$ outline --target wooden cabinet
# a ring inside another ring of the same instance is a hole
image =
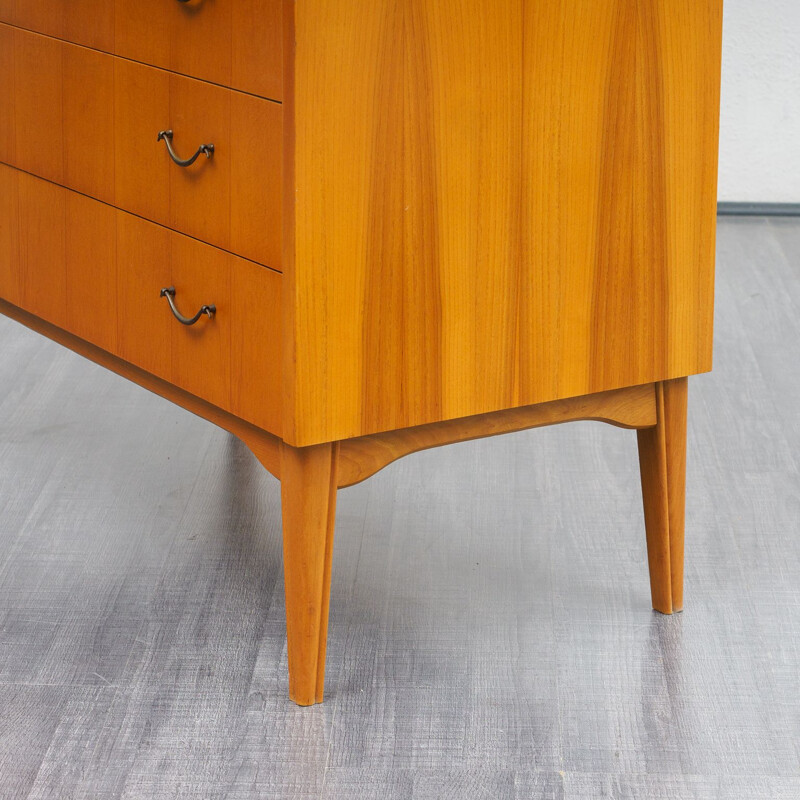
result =
[[[114,2],[38,3],[0,0],[0,304],[0,310],[239,435],[282,484],[290,694],[301,705],[321,700],[336,492],[413,450],[570,420],[595,419],[638,431],[653,606],[666,614],[681,608],[687,377],[711,369],[721,17],[721,0],[293,0]]]

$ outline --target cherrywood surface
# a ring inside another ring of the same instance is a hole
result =
[[[230,5],[232,36],[231,61],[231,85],[253,94],[279,101],[283,99],[283,67],[284,61],[282,19],[283,0],[231,0]]]
[[[231,393],[230,402],[232,411],[244,419],[259,422],[270,431],[281,432],[282,394],[282,370],[281,347],[282,337],[281,298],[284,282],[279,276],[264,276],[260,265],[239,259],[231,259],[234,263],[231,270],[231,308],[237,310],[231,319]]]
[[[273,433],[281,431],[281,274],[33,176],[0,164],[0,211],[0,297],[32,314],[82,337],[133,364]],[[205,304],[216,304],[217,313],[212,320],[204,317],[192,328],[175,321],[159,289],[174,285],[177,305],[189,317]]]
[[[109,59],[104,54],[82,47],[60,47],[62,63],[61,72],[64,102],[62,111],[63,125],[63,158],[64,162],[63,183],[76,190],[113,204],[115,200],[115,121],[113,111],[116,103],[114,70],[109,68]],[[57,84],[58,70],[49,77]],[[18,135],[25,137],[25,130],[18,127]],[[135,160],[135,154],[129,151],[128,158]],[[24,78],[19,82],[24,85]],[[38,174],[38,170],[30,169]]]
[[[109,51],[113,51],[115,4],[114,0],[100,3],[95,0],[0,0],[0,21],[41,33],[51,37],[72,41],[91,47]],[[127,4],[134,7],[139,4]]]
[[[194,153],[201,143],[213,143],[216,147],[211,159],[201,156],[191,168],[181,168],[168,161],[170,207],[170,227],[230,249],[231,203],[232,191],[244,193],[248,187],[232,186],[231,173],[231,157],[235,148],[231,126],[230,92],[217,86],[170,75],[170,102],[169,125],[175,132],[173,144],[179,155],[184,158]],[[251,196],[251,202],[260,207],[258,192]],[[258,148],[248,154],[257,162]]]
[[[172,285],[170,235],[168,230],[133,216],[122,214],[116,219],[117,233],[117,280],[116,291],[117,303],[118,353],[125,360],[138,365],[157,376],[169,380],[172,375],[171,337],[173,320],[164,311],[165,300],[159,296],[159,289]]]
[[[688,380],[684,378],[656,384],[656,397],[658,424],[654,427],[637,432],[653,608],[667,615],[683,609],[684,533]]]
[[[0,84],[0,94],[7,95],[13,93],[13,99],[4,97],[3,106],[14,109],[10,116],[0,119],[0,126],[13,129],[15,139],[13,164],[61,183],[64,177],[62,47],[58,41],[39,36],[21,35],[15,30],[0,25],[3,29],[0,39],[2,49],[10,48],[14,59],[12,70],[14,81],[4,79]],[[9,139],[8,133],[1,138]]]
[[[230,96],[230,124],[232,145],[230,155],[230,234],[231,248],[237,253],[259,255],[254,260],[262,262],[277,270],[282,270],[282,204],[283,192],[281,155],[283,131],[281,107],[235,91]]]
[[[286,112],[295,140],[286,202],[294,205],[293,273],[289,283],[294,384],[285,413],[287,437],[298,446],[693,374],[710,369],[721,22],[721,0],[466,0],[373,0],[300,2],[293,9],[295,56]]]
[[[66,236],[65,249],[66,271],[66,306],[65,327],[75,335],[110,352],[118,352],[117,331],[118,308],[117,253],[117,212],[114,208],[73,192],[66,192]]]
[[[0,118],[0,160],[275,269],[281,265],[281,108],[280,104],[0,24],[0,57],[14,79],[0,82],[0,108],[8,112]],[[173,129],[173,147],[185,159],[204,143],[215,144],[213,158],[202,156],[191,167],[182,168],[171,162],[164,143],[156,140],[159,130]]]
[[[285,442],[295,444],[296,390],[297,348],[299,343],[295,331],[298,315],[297,301],[299,297],[296,284],[296,201],[295,94],[295,71],[296,29],[295,18],[296,4],[290,0],[283,0],[283,25],[282,38],[285,57],[284,72],[285,99],[282,108],[282,142],[283,164],[281,191],[282,202],[281,207],[282,256],[281,267],[284,276],[282,314],[282,349],[283,379],[281,405],[282,409],[282,432]]]
[[[231,64],[233,47],[232,8],[237,0],[208,3],[203,0],[192,0],[186,3],[164,3],[157,0],[143,0],[136,14],[140,24],[132,26],[127,14],[120,13],[117,29],[125,39],[125,55],[135,58],[139,44],[148,38],[154,25],[161,23],[167,37],[168,52],[159,54],[156,60],[148,62],[190,75],[213,80],[212,76],[224,76],[222,80],[216,79],[217,83],[229,84],[231,80]],[[265,29],[280,21],[265,19],[263,23]],[[257,23],[253,18],[250,26],[255,27]]]
[[[153,129],[157,133],[169,126],[169,76],[166,72],[147,69],[136,63],[109,60],[109,68],[114,72],[115,102],[113,109],[114,127],[114,140],[98,143],[112,151],[115,161],[115,204],[135,214],[166,225],[170,218],[170,161],[162,142],[157,142],[158,148],[153,146]]]
[[[442,445],[571,421],[586,420],[602,421],[624,428],[646,428],[656,424],[656,401],[653,384],[546,403],[539,405],[506,410],[348,440],[341,442],[338,473],[339,487],[345,487],[364,480],[397,459],[410,453]]]
[[[14,120],[15,90],[10,91],[0,91],[0,123],[0,161],[9,163],[13,162],[16,156],[16,131],[14,125],[9,124],[8,120]],[[4,81],[14,86],[16,78],[14,43],[14,35],[12,29],[6,26],[0,25],[0,74],[4,76]]]
[[[231,304],[231,285],[232,273],[237,267],[228,253],[207,246],[193,239],[172,235],[170,245],[171,284],[176,290],[176,304],[184,315],[191,316],[204,305],[214,304],[217,309],[213,319],[204,316],[198,323],[190,327],[175,325],[171,319],[172,369],[175,382],[189,392],[203,397],[216,405],[230,410],[232,389],[231,370],[232,354],[231,319],[241,311]],[[275,343],[259,342],[259,354],[264,362],[271,356],[275,358],[278,351]],[[260,368],[257,362],[242,364],[244,369]],[[258,397],[261,406],[270,404],[269,397]],[[259,310],[269,314],[269,306]]]
[[[19,209],[17,217],[19,226],[19,259],[17,269],[17,281],[20,304],[32,313],[63,327],[66,323],[66,196],[64,190],[52,184],[25,176],[20,176],[17,190]],[[4,170],[3,181],[8,177]]]
[[[17,306],[21,303],[20,271],[19,210],[20,212],[18,185],[14,170],[0,163],[0,296]]]
[[[61,37],[64,25],[64,19],[63,8],[49,0],[0,0],[0,21],[31,28],[49,36]]]
[[[281,0],[194,0],[188,3],[159,0],[110,0],[104,3],[93,0],[0,0],[0,21],[36,32],[107,52],[271,99],[280,100],[282,96]]]
[[[298,449],[284,444],[281,449],[281,492],[286,610],[290,698],[301,706],[322,702],[323,697],[337,485],[338,444],[326,444]]]

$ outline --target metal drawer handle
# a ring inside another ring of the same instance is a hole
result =
[[[165,130],[158,133],[158,141],[164,140],[170,156],[175,163],[182,167],[187,167],[192,165],[201,154],[205,154],[207,158],[211,158],[214,152],[214,144],[202,144],[193,156],[188,159],[180,159],[172,148],[173,130]]]
[[[216,312],[216,306],[212,304],[210,305],[203,305],[197,313],[191,318],[183,316],[178,310],[173,299],[175,297],[176,291],[174,287],[161,288],[160,297],[166,297],[172,312],[176,319],[185,326],[193,326],[204,314],[212,319]]]

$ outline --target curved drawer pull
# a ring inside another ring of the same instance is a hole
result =
[[[170,156],[175,163],[182,167],[187,167],[192,165],[201,154],[205,154],[207,158],[211,158],[214,152],[214,144],[202,144],[193,156],[188,159],[183,159],[179,158],[173,149],[172,144],[173,130],[165,130],[158,133],[158,141],[164,140]]]
[[[176,319],[184,325],[190,326],[195,324],[204,314],[212,319],[216,312],[216,306],[212,304],[210,305],[203,305],[197,313],[191,318],[183,316],[178,310],[173,299],[175,297],[176,291],[174,287],[161,288],[160,297],[166,297],[172,312]]]

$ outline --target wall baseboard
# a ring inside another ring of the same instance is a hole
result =
[[[791,217],[800,216],[800,203],[759,203],[737,202],[718,202],[718,216],[768,216]]]

